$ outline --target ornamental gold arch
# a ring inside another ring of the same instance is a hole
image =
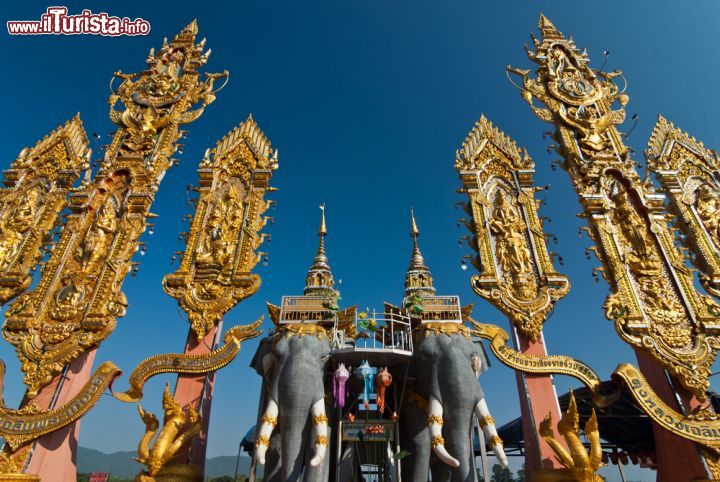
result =
[[[187,313],[191,327],[199,341],[237,303],[256,292],[260,286],[260,276],[251,272],[263,254],[255,252],[267,235],[259,233],[268,221],[263,215],[272,202],[264,200],[274,170],[278,168],[277,151],[272,151],[270,143],[251,116],[219,141],[214,149],[207,151],[199,169],[199,196],[196,209],[187,238],[187,245],[178,270],[163,279],[163,288],[169,295],[178,300],[180,307]]]
[[[193,21],[170,42],[165,41],[159,52],[151,50],[147,60],[148,69],[138,74],[115,73],[114,80],[121,80],[109,98],[110,118],[118,127],[105,153],[96,176],[69,195],[69,214],[42,270],[39,282],[33,289],[16,299],[7,310],[3,331],[4,338],[14,346],[21,362],[28,396],[32,397],[70,362],[85,352],[97,346],[114,330],[116,319],[125,313],[127,302],[121,290],[122,283],[132,266],[132,257],[139,247],[139,238],[146,228],[152,202],[165,172],[175,161],[170,157],[177,149],[176,142],[181,136],[180,126],[198,118],[215,97],[214,81],[228,74],[207,74],[203,81],[197,71],[207,60],[210,51],[204,52],[204,41],[196,44],[197,24]]]
[[[648,168],[657,178],[668,197],[668,207],[678,220],[678,227],[685,236],[685,246],[692,251],[691,261],[702,273],[700,279],[704,287],[715,297],[720,297],[720,177],[720,161],[716,153],[706,148],[702,143],[676,127],[660,115],[648,145]]]
[[[67,205],[67,196],[83,170],[88,169],[91,152],[88,139],[78,114],[72,119],[49,134],[31,148],[24,148],[16,159],[4,173],[5,189],[0,190],[0,303],[7,303],[28,288],[32,279],[30,274],[42,257],[43,247],[52,240],[51,230],[59,223],[59,214]]]
[[[469,200],[464,209],[471,217],[467,227],[473,235],[469,243],[477,253],[473,263],[480,273],[471,279],[471,285],[476,293],[490,302],[505,314],[519,331],[534,341],[538,340],[543,324],[557,301],[566,295],[570,288],[569,279],[555,270],[547,248],[546,235],[537,212],[541,202],[534,197],[536,188],[533,183],[534,163],[526,151],[518,148],[515,142],[501,132],[483,116],[472,129],[462,146],[457,152],[455,166],[463,183],[463,189]]]
[[[557,126],[554,138],[558,144],[557,150],[564,159],[562,166],[569,174],[580,200],[598,256],[604,267],[603,276],[612,288],[605,305],[606,316],[614,322],[617,333],[627,343],[652,357],[700,400],[705,400],[711,366],[720,347],[718,338],[720,307],[710,298],[697,292],[693,284],[693,277],[674,241],[675,228],[668,225],[662,194],[656,191],[651,183],[642,180],[616,126],[624,121],[628,95],[614,83],[622,74],[618,71],[607,73],[590,69],[588,53],[579,51],[572,40],[564,37],[546,17],[541,16],[539,23],[542,39],[533,39],[533,49],[527,48],[528,57],[538,65],[534,78],[528,70],[508,67],[508,71],[522,79],[521,94],[538,117]],[[536,99],[545,107],[535,106]]]

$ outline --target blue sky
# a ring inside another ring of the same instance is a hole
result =
[[[599,263],[583,257],[588,238],[578,238],[578,203],[565,173],[551,170],[542,133],[552,127],[535,118],[505,76],[505,66],[530,67],[522,49],[542,10],[564,34],[571,34],[599,67],[604,49],[611,52],[606,69],[622,69],[629,82],[629,116],[637,112],[640,120],[628,143],[641,152],[659,112],[712,147],[720,146],[718,29],[720,6],[717,2],[605,2],[601,4],[570,1],[536,2],[426,2],[369,0],[365,2],[329,1],[283,2],[67,2],[71,14],[84,9],[148,20],[153,28],[148,36],[111,38],[76,36],[13,37],[0,33],[5,75],[0,77],[4,120],[0,134],[0,167],[5,168],[21,150],[79,111],[88,131],[106,136],[113,128],[107,117],[108,82],[114,71],[135,72],[143,68],[146,54],[197,16],[201,34],[213,50],[208,71],[230,70],[230,82],[200,119],[191,125],[180,166],[169,170],[152,210],[160,215],[137,278],[128,278],[124,288],[131,306],[112,336],[101,347],[96,361],[112,360],[129,373],[138,362],[151,354],[181,350],[188,330],[173,300],[162,292],[160,280],[174,268],[168,261],[179,248],[178,233],[185,230],[185,186],[196,179],[195,168],[205,150],[251,113],[279,151],[280,168],[271,184],[281,189],[270,196],[279,202],[271,227],[270,265],[256,270],[264,278],[260,291],[226,316],[225,326],[253,321],[264,312],[264,301],[278,302],[283,294],[299,294],[315,249],[319,204],[326,202],[329,232],[326,248],[336,279],[341,279],[342,303],[381,308],[382,301],[399,302],[411,247],[408,231],[408,211],[413,206],[422,233],[420,243],[440,293],[459,294],[465,303],[475,303],[474,318],[508,327],[501,314],[472,293],[468,282],[473,270],[460,271],[460,258],[471,251],[458,246],[458,237],[468,233],[456,227],[459,180],[453,168],[454,153],[482,112],[536,159],[538,185],[552,184],[543,213],[553,220],[545,226],[560,239],[552,249],[562,254],[566,265],[557,268],[569,276],[574,286],[546,325],[545,336],[551,353],[574,355],[589,363],[606,378],[618,363],[635,360],[601,312],[607,286],[592,282],[591,269]],[[210,432],[209,455],[231,454],[255,417],[260,378],[247,366],[257,343],[248,342],[234,363],[219,373]],[[143,429],[134,409],[107,397],[83,420],[80,444],[108,452],[133,449]],[[500,424],[519,415],[513,372],[496,362],[482,380],[492,412]],[[16,356],[7,343],[1,343],[0,356],[9,366],[4,399],[16,407],[23,393]],[[29,1],[4,4],[1,21],[39,18],[49,4]],[[158,411],[163,376],[151,381],[144,404]],[[558,393],[576,384],[570,378],[556,378]]]

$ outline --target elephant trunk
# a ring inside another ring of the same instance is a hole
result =
[[[315,453],[309,464],[313,467],[319,466],[322,462],[325,456],[329,441],[328,436],[328,418],[325,412],[325,403],[323,399],[320,399],[312,406],[311,411],[313,427],[315,434],[314,445]]]
[[[484,398],[481,398],[474,409],[480,426],[484,433],[488,442],[500,463],[503,467],[507,467],[508,464],[506,455],[504,452],[503,443],[498,434],[496,429],[494,420],[490,413]]]
[[[428,419],[427,421],[431,437],[431,444],[433,452],[437,455],[440,460],[451,467],[456,468],[460,465],[459,461],[451,456],[447,451],[445,447],[445,442],[442,436],[443,416],[443,407],[440,401],[431,394],[428,403]]]
[[[255,448],[254,457],[258,464],[263,465],[265,464],[265,457],[269,444],[271,435],[277,424],[278,406],[274,400],[270,399],[267,404],[265,411],[262,417],[262,423],[256,435]]]

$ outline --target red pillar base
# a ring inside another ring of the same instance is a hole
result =
[[[80,420],[39,438],[31,445],[29,455],[25,460],[23,473],[38,475],[42,481],[67,481],[76,480],[77,476],[76,462]],[[69,364],[68,368],[64,374],[56,376],[51,383],[41,389],[37,396],[32,400],[38,407],[47,409],[61,406],[73,398],[82,388],[91,376],[93,363],[96,351],[92,350],[82,355]]]
[[[657,466],[657,482],[690,482],[708,480],[708,474],[702,458],[693,442],[676,435],[652,422],[655,441]],[[657,363],[642,352],[637,351],[636,354],[640,370],[658,396],[671,407],[678,408],[678,402],[664,370]],[[677,383],[675,389],[680,397],[692,405],[691,400],[696,400]],[[692,406],[685,407],[691,410]]]
[[[203,427],[187,449],[178,453],[174,458],[179,463],[188,463],[200,468],[204,472],[211,404],[216,372],[212,372],[204,375],[196,375],[182,374],[178,375],[174,397],[185,409],[192,405],[201,415]],[[222,327],[222,320],[217,325],[208,331],[202,341],[198,343],[195,333],[191,330],[189,331],[184,353],[190,355],[197,355],[209,353],[217,347]]]
[[[553,428],[559,441],[563,439],[557,434],[555,425],[560,419],[561,415],[557,398],[551,376],[526,374],[516,371],[516,378],[521,409],[525,455],[525,472],[528,476],[540,469],[550,469],[563,468],[550,447],[538,434],[539,423],[550,413],[553,420]],[[514,343],[517,350],[526,355],[533,355],[546,356],[547,352],[542,334],[537,342],[533,342],[528,338],[511,327],[514,334]]]

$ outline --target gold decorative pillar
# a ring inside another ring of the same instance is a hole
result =
[[[82,170],[89,169],[89,158],[92,152],[88,147],[88,140],[79,114],[49,134],[29,149],[24,147],[18,157],[4,173],[4,189],[0,190],[0,303],[7,303],[28,288],[32,279],[31,272],[43,256],[43,247],[52,241],[52,229],[59,224],[59,214],[67,205],[67,195],[73,185],[79,178]]]
[[[667,214],[663,207],[664,196],[639,177],[633,160],[616,126],[624,121],[628,96],[614,82],[622,76],[619,71],[607,73],[590,69],[588,53],[579,51],[572,40],[564,37],[544,15],[539,21],[542,39],[533,39],[534,50],[527,48],[528,57],[538,65],[533,79],[529,70],[507,68],[522,80],[521,93],[535,114],[556,126],[554,137],[557,152],[564,158],[563,167],[569,174],[579,197],[589,226],[588,232],[597,245],[596,252],[604,268],[603,274],[612,291],[605,304],[606,317],[614,321],[617,334],[637,351],[641,369],[655,391],[671,406],[677,406],[672,393],[687,401],[693,397],[705,402],[711,365],[717,355],[720,307],[709,297],[699,294],[693,284],[693,277],[674,241],[674,228],[667,225]],[[655,425],[659,481],[678,481],[706,477],[706,471],[692,444]],[[694,404],[687,402],[681,410],[690,410]],[[534,106],[535,98],[545,107]],[[669,385],[665,370],[673,381]]]
[[[479,273],[470,280],[474,291],[504,313],[510,319],[515,348],[525,355],[546,356],[547,352],[542,334],[542,326],[556,302],[568,293],[570,286],[569,279],[555,270],[547,249],[545,235],[538,213],[539,202],[533,197],[536,189],[533,183],[534,163],[529,155],[482,116],[473,128],[457,153],[455,167],[459,174],[469,201],[465,208],[470,218],[467,226],[473,236],[469,243],[478,255],[471,260]],[[549,413],[557,419],[561,416],[551,376],[526,374],[516,370],[516,375],[522,415],[526,455],[525,468],[529,474],[543,468],[561,468],[550,445],[537,435],[537,426]]]
[[[207,151],[199,167],[199,196],[196,210],[187,238],[187,246],[177,271],[165,277],[163,284],[164,290],[176,300],[189,317],[190,329],[185,349],[186,355],[203,355],[215,349],[219,341],[224,314],[244,299],[256,292],[260,285],[260,276],[251,271],[263,255],[256,251],[266,236],[260,233],[267,220],[263,215],[271,203],[264,200],[274,170],[278,168],[277,151],[272,151],[270,143],[250,115],[246,120],[217,143],[216,147]],[[184,407],[201,412],[203,424],[199,434],[176,457],[204,469],[207,434],[215,375],[215,371],[200,375],[180,374],[175,389],[175,399]]]
[[[171,156],[177,148],[176,142],[181,136],[180,126],[194,121],[215,98],[214,81],[228,74],[209,74],[202,81],[198,70],[207,60],[210,51],[204,53],[204,41],[196,44],[197,25],[194,20],[170,42],[166,40],[158,53],[152,49],[147,58],[148,69],[138,74],[114,73],[121,85],[111,85],[112,93],[109,99],[110,118],[118,127],[95,176],[69,195],[70,212],[48,260],[43,267],[39,283],[30,291],[15,299],[6,312],[2,336],[16,348],[28,389],[25,403],[32,402],[41,409],[61,405],[71,399],[88,379],[96,347],[114,330],[116,319],[125,313],[127,302],[121,290],[123,280],[132,267],[132,257],[139,248],[139,238],[145,230],[150,207],[164,175],[175,161]],[[70,464],[74,473],[74,461],[67,457],[59,463],[43,463],[36,473],[50,480]],[[56,434],[50,434],[34,442],[31,460],[25,466],[36,467],[32,460],[41,460],[49,450],[44,440]],[[53,445],[74,449],[78,439],[69,435],[77,430],[77,422],[65,428],[68,435]]]

